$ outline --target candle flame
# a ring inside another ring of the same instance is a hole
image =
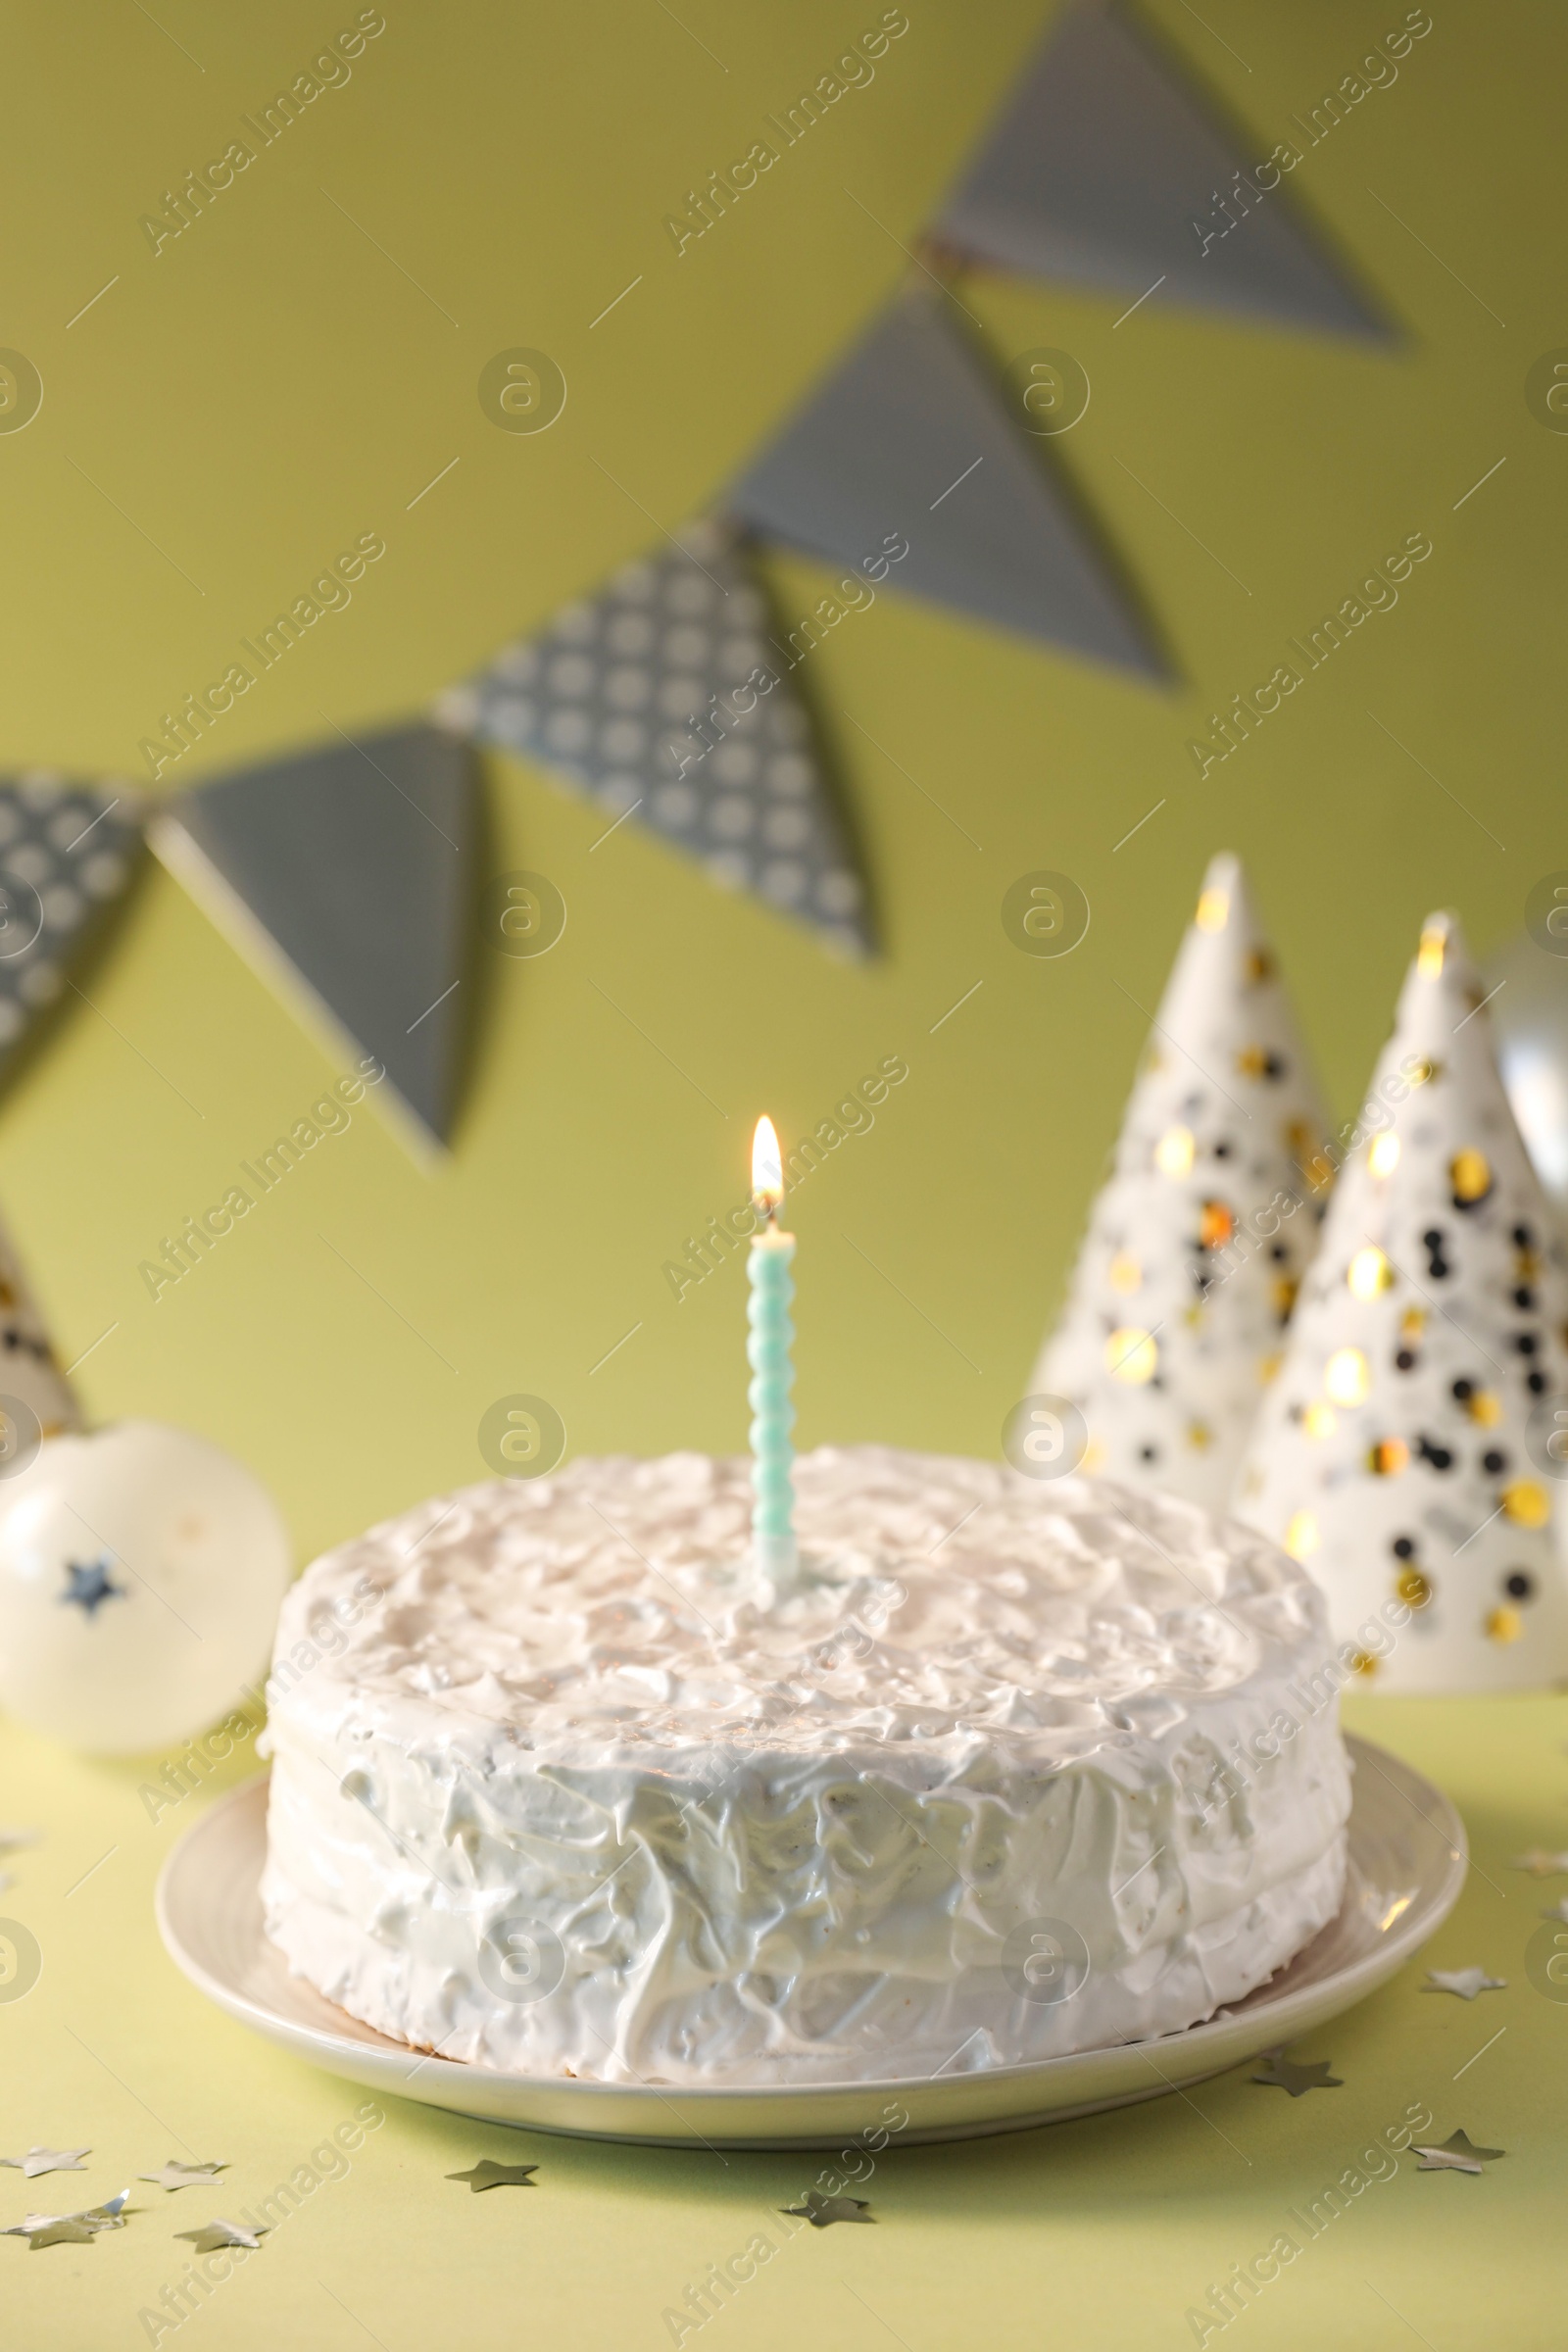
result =
[[[771,1216],[782,1203],[784,1197],[782,1160],[776,1133],[771,1120],[764,1115],[759,1119],[754,1135],[752,1152],[752,1192],[756,1203]]]

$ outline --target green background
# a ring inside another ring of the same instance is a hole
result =
[[[467,1103],[448,1162],[416,1169],[368,1106],[156,1304],[136,1268],[317,1098],[336,1070],[159,868],[0,1109],[1,1197],[88,1412],[167,1417],[229,1446],[279,1494],[302,1556],[422,1494],[484,1474],[474,1433],[494,1398],[523,1390],[557,1406],[573,1452],[743,1443],[743,1298],[733,1269],[674,1302],[661,1265],[744,1189],[751,1121],[766,1107],[790,1143],[889,1053],[911,1075],[797,1196],[801,1440],[881,1440],[992,1454],[1049,1318],[1204,860],[1219,847],[1244,855],[1338,1114],[1354,1106],[1425,910],[1455,905],[1483,954],[1519,928],[1531,883],[1564,863],[1556,720],[1568,446],[1526,410],[1529,366],[1568,336],[1556,162],[1563,28],[1524,5],[1450,13],[1294,172],[1293,190],[1402,324],[1384,350],[967,272],[956,283],[1001,363],[1038,344],[1069,348],[1094,383],[1089,415],[1053,450],[1140,584],[1171,644],[1181,683],[1151,688],[883,594],[812,654],[801,680],[822,717],[874,881],[887,954],[859,970],[666,853],[507,760],[486,762],[495,867],[546,872],[570,907],[555,952],[485,971]],[[292,5],[253,24],[170,1],[157,15],[57,11],[16,30],[7,149],[28,206],[9,264],[5,335],[44,375],[39,417],[0,445],[6,499],[0,763],[129,770],[147,727],[364,527],[383,530],[388,557],[214,738],[209,765],[397,716],[703,504],[901,276],[907,243],[1045,17],[1037,7],[922,6],[878,70],[709,237],[676,260],[661,219],[879,12],[836,7],[396,11],[363,59],[183,237],[153,258],[135,221],[344,23]],[[882,2341],[835,2281],[854,2277],[908,2344],[1180,2341],[1191,2290],[1267,2241],[1269,2216],[1438,2078],[1493,2013],[1390,1989],[1332,2041],[1347,2089],[1297,2103],[1227,2083],[1212,2111],[1254,2162],[1243,2169],[1180,2102],[961,2154],[890,2158],[884,2194],[904,2226],[795,2244],[789,2293],[713,2324],[740,2343]],[[314,2261],[386,2342],[657,2342],[662,2280],[731,2250],[730,2201],[783,2202],[799,2168],[552,2148],[551,2197],[438,2200],[437,2176],[502,2137],[404,2115],[192,2331],[225,2343],[363,2340],[354,2321],[324,2320]],[[171,2154],[136,2099],[270,2179],[349,2109],[352,2094],[251,2044],[172,1979],[146,1908],[156,1846],[125,1778],[10,1734],[6,1810],[57,1827],[10,1899],[47,1944],[46,1984],[1,2019],[11,2138],[92,2136],[122,2171]],[[1559,2014],[1520,1984],[1459,2121],[1511,2155],[1483,2180],[1402,2178],[1241,2325],[1261,2343],[1400,2340],[1399,2323],[1354,2304],[1360,2261],[1433,2345],[1471,2343],[1511,2296],[1538,2310],[1563,2185],[1547,2130]],[[1259,160],[1403,12],[1160,3],[1150,16],[1244,123]],[[1360,1705],[1358,1718],[1451,1788],[1494,1855],[1563,1837],[1555,1711]],[[1200,782],[1186,741],[1415,529],[1434,554],[1243,752]],[[142,2281],[169,2276],[144,2225],[91,2248],[14,2256],[37,2342],[129,2342]],[[484,360],[516,343],[551,350],[571,384],[566,414],[536,439],[494,432],[473,393]],[[1039,866],[1073,874],[1094,906],[1089,938],[1061,962],[1017,954],[999,922],[1007,885]],[[1484,1887],[1433,1957],[1516,1971],[1529,1888],[1494,1916]],[[781,559],[769,578],[786,612],[804,612],[826,575]],[[64,2038],[71,2022],[133,2088],[123,2095]],[[122,1850],[65,1906],[65,1889],[112,1840]]]

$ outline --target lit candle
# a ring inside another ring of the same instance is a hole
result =
[[[760,1118],[753,1142],[752,1184],[754,1201],[763,1221],[752,1244],[749,1259],[748,1356],[753,1375],[750,1385],[754,1559],[760,1570],[775,1586],[790,1583],[798,1567],[798,1551],[793,1529],[793,1366],[791,1361],[794,1236],[779,1230],[776,1217],[784,1197],[782,1163],[776,1134],[769,1118]]]

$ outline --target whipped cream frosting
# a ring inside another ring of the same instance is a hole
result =
[[[750,1571],[748,1464],[697,1455],[579,1461],[548,1481],[500,1482],[426,1502],[317,1560],[284,1601],[273,1670],[267,1928],[297,1973],[379,2031],[451,2058],[527,2073],[651,2083],[845,2082],[1003,2065],[1185,2027],[1262,1983],[1333,1917],[1342,1898],[1349,1790],[1321,1599],[1307,1577],[1267,1540],[1178,1500],[1073,1478],[1046,1486],[987,1463],[858,1447],[821,1449],[797,1463],[801,1585],[776,1596]]]

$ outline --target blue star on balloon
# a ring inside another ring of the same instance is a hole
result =
[[[105,1558],[85,1567],[73,1563],[68,1564],[69,1589],[59,1596],[62,1602],[79,1604],[85,1616],[92,1617],[101,1603],[111,1596],[125,1597],[124,1589],[114,1585],[110,1579],[108,1562]]]

